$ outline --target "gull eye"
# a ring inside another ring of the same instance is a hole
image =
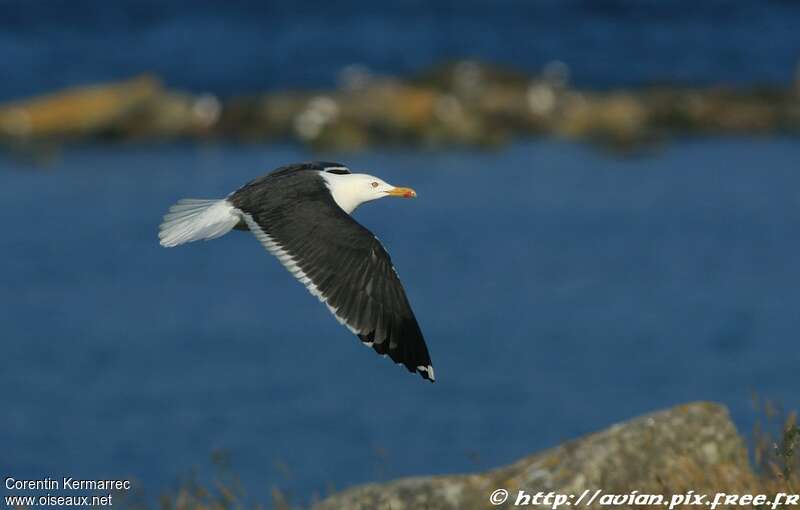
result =
[[[371,185],[373,188],[377,188],[379,185],[379,183],[377,182],[372,182]]]

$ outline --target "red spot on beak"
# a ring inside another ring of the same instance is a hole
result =
[[[389,195],[397,197],[409,198],[413,198],[417,196],[416,192],[413,189],[404,187],[396,187],[389,191],[388,192]]]

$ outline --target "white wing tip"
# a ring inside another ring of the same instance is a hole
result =
[[[418,365],[417,370],[424,378],[426,374],[427,376],[426,378],[433,382],[435,381],[435,375],[433,367],[430,365],[427,366],[419,366]]]

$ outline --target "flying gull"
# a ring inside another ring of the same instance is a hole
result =
[[[393,186],[374,176],[354,173],[340,163],[312,162],[284,166],[245,185],[221,200],[183,199],[171,207],[160,227],[160,244],[165,247],[173,247],[193,241],[215,239],[234,229],[252,232],[265,248],[297,279],[332,312],[339,322],[356,334],[365,345],[432,382],[436,378],[423,336],[389,255],[380,242],[371,232],[349,216],[362,203],[389,196],[412,198],[417,195],[413,189]]]

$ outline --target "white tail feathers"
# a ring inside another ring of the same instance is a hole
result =
[[[229,202],[225,199],[217,200],[195,199],[182,199],[170,208],[159,228],[159,237],[161,246],[172,247],[192,241],[213,239],[222,236],[234,228],[241,218],[239,211]]]

